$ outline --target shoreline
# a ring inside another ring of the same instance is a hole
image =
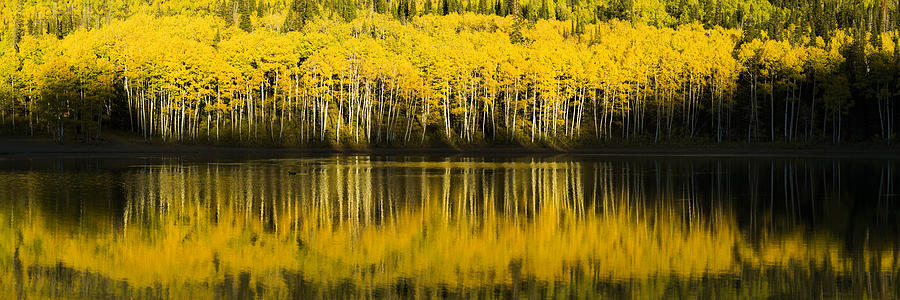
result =
[[[311,154],[340,154],[353,155],[358,154],[381,155],[472,155],[495,156],[544,155],[599,156],[668,156],[701,157],[757,156],[762,157],[833,157],[856,158],[900,158],[900,146],[881,144],[810,145],[770,144],[749,145],[736,143],[718,144],[651,144],[647,145],[633,144],[607,145],[591,147],[579,147],[567,149],[545,148],[533,146],[493,146],[398,148],[334,148],[322,147],[300,148],[250,147],[236,147],[196,144],[148,144],[138,140],[114,139],[97,144],[73,143],[58,144],[47,138],[14,138],[0,138],[0,158],[39,156],[118,156],[130,154],[151,155],[202,155],[275,156]]]

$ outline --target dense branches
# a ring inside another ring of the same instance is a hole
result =
[[[826,37],[793,28],[789,38],[772,39],[762,30],[755,39],[746,31],[694,24],[667,28],[641,22],[612,21],[590,24],[577,17],[566,21],[530,21],[513,14],[505,18],[472,14],[416,17],[413,2],[383,3],[400,21],[373,12],[360,17],[323,18],[313,0],[293,0],[285,17],[262,16],[261,10],[277,11],[277,4],[242,0],[228,0],[211,4],[215,13],[209,16],[152,16],[138,13],[123,21],[114,20],[90,30],[76,29],[63,35],[33,32],[11,40],[18,48],[0,48],[0,97],[4,128],[31,133],[46,132],[62,140],[67,130],[86,139],[98,139],[103,125],[136,131],[148,141],[156,139],[184,142],[261,143],[277,145],[339,144],[532,143],[568,145],[622,140],[659,141],[688,139],[804,142],[876,139],[889,141],[895,137],[898,58],[897,31],[829,30]],[[565,9],[550,10],[551,0],[545,8],[523,8],[564,20]],[[343,7],[356,12],[351,3],[336,1],[326,7]],[[450,4],[438,1],[437,11]],[[377,0],[369,9],[380,10]]]
[[[184,15],[197,16],[219,15],[228,26],[239,26],[244,29],[270,22],[272,18],[289,20],[284,25],[289,31],[320,15],[351,20],[357,16],[357,9],[391,15],[400,20],[406,20],[412,17],[431,14],[441,15],[471,13],[502,16],[517,15],[532,22],[539,19],[580,22],[594,24],[615,19],[673,28],[688,24],[701,24],[707,27],[717,26],[745,30],[749,38],[758,38],[763,31],[771,38],[786,39],[798,32],[810,33],[815,36],[828,37],[833,30],[854,28],[877,34],[895,30],[898,22],[898,0],[868,1],[808,0],[804,1],[728,0],[708,0],[694,1],[672,0],[395,0],[134,0],[78,0],[64,1],[38,0],[10,0],[3,4],[0,13],[11,16],[17,11],[21,13],[23,25],[29,33],[46,33],[64,36],[78,28],[91,29],[106,25],[113,19],[124,19],[138,13],[160,16]]]

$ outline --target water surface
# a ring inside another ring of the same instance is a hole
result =
[[[900,249],[896,161],[855,159],[538,156],[516,157],[443,157],[358,155],[255,159],[168,157],[124,158],[9,158],[0,160],[0,288],[3,297],[241,298],[300,297],[614,297],[637,298],[681,297],[896,298],[900,295],[897,256]]]

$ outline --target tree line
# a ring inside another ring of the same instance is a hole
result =
[[[647,21],[615,19],[580,23],[551,18],[533,20],[521,13],[504,16],[472,12],[420,13],[410,1],[401,19],[385,3],[373,2],[368,12],[349,2],[294,1],[290,3],[242,1],[195,3],[196,8],[208,4],[209,13],[183,11],[169,15],[139,12],[120,18],[111,17],[90,26],[70,26],[66,34],[17,26],[36,21],[13,21],[0,49],[0,122],[6,132],[50,135],[58,138],[100,139],[102,127],[130,130],[151,141],[288,145],[403,145],[524,143],[568,146],[623,141],[741,141],[830,142],[896,139],[899,51],[896,31],[889,25],[872,29],[859,26],[831,29],[823,36],[809,26],[792,25],[782,31],[730,28],[693,21],[687,24],[659,26]],[[19,1],[17,13],[5,6],[4,19],[21,20],[25,10]],[[340,15],[339,6],[354,14]]]
[[[102,26],[114,19],[124,19],[138,13],[160,16],[188,15],[195,16],[218,16],[229,25],[239,25],[246,30],[252,29],[253,25],[292,15],[294,20],[307,20],[315,16],[340,17],[347,21],[372,12],[390,15],[397,19],[406,20],[418,16],[474,13],[483,15],[518,16],[530,21],[543,20],[569,21],[574,25],[604,22],[615,19],[673,28],[687,24],[698,24],[747,30],[757,37],[762,30],[772,37],[782,38],[792,34],[794,28],[802,28],[817,36],[828,37],[833,29],[858,28],[879,33],[896,29],[900,4],[897,0],[862,1],[814,0],[704,0],[694,1],[672,0],[197,0],[193,1],[175,0],[12,0],[0,5],[0,10],[10,17],[18,13],[22,22],[21,27],[31,33],[43,32],[63,36],[78,28],[92,29]],[[289,29],[291,24],[278,24]],[[4,27],[13,26],[7,22]]]

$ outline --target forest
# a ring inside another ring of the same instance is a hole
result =
[[[666,0],[286,0],[67,0],[8,0],[0,4],[0,135],[48,136],[57,141],[101,142],[104,129],[130,132],[150,143],[189,143],[258,146],[359,146],[526,145],[572,147],[620,143],[759,143],[834,144],[852,142],[894,143],[897,137],[900,58],[898,1]]]

